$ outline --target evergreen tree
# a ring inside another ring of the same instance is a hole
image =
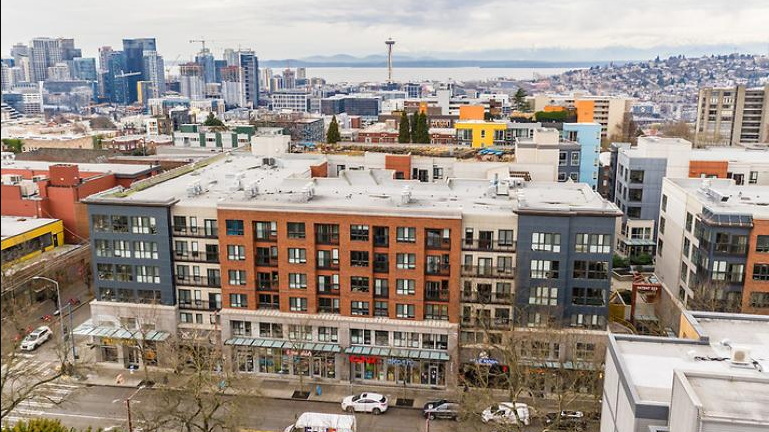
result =
[[[219,119],[214,116],[213,112],[209,112],[209,113],[206,119],[203,124],[204,126],[215,127],[221,127],[225,126],[223,122]]]
[[[523,88],[519,88],[516,92],[513,99],[515,104],[516,110],[525,112],[529,111],[529,105],[526,100],[527,92]]]
[[[410,134],[411,142],[417,142],[416,138],[417,132],[417,125],[419,116],[419,112],[416,112],[411,115],[410,120]]]
[[[418,114],[416,129],[416,135],[414,138],[414,142],[419,143],[430,143],[429,131],[429,127],[427,121],[427,117],[425,113]]]
[[[410,126],[408,117],[405,111],[402,111],[399,127],[399,131],[398,142],[401,143],[408,143],[411,141]]]
[[[339,127],[335,116],[333,116],[327,132],[326,138],[326,142],[330,144],[334,144],[339,142],[341,140],[341,136],[339,131]]]

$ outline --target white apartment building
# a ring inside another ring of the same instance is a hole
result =
[[[617,136],[621,134],[625,117],[630,111],[635,99],[621,96],[598,96],[575,93],[570,95],[539,94],[529,98],[535,112],[545,110],[545,106],[563,106],[570,109],[576,108],[583,103],[588,107],[593,106],[587,113],[587,118],[580,118],[582,114],[579,109],[577,122],[595,122],[601,124],[602,128],[601,137],[606,138],[612,136]]]
[[[310,94],[304,91],[288,90],[275,92],[271,95],[272,105],[272,109],[276,111],[286,110],[300,112],[307,112],[309,109],[309,102]]]

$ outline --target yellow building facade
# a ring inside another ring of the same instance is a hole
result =
[[[2,230],[2,242],[1,246],[2,268],[4,269],[13,265],[33,258],[47,251],[51,250],[64,244],[64,232],[63,221],[56,219],[46,219],[3,216],[1,220]]]
[[[455,123],[455,127],[457,135],[457,142],[462,145],[469,145],[474,148],[480,148],[493,146],[497,142],[503,142],[505,132],[507,128],[507,124],[503,122],[495,122],[476,120],[460,121]]]

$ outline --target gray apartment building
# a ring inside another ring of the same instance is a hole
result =
[[[377,118],[379,114],[380,104],[380,97],[365,95],[346,95],[341,94],[321,99],[321,107],[320,112],[325,115],[336,115],[344,112],[350,115],[371,118]]]
[[[704,87],[699,90],[697,119],[695,130],[699,139],[709,142],[719,142],[734,145],[742,143],[769,143],[769,83],[761,87],[747,88],[743,85],[727,88]]]

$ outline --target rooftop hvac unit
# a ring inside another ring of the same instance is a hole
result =
[[[733,367],[752,368],[753,362],[750,351],[749,347],[733,346],[731,348],[731,354],[730,363]]]
[[[198,180],[191,182],[187,187],[187,196],[189,197],[193,197],[201,194],[202,192],[202,188],[201,184],[199,180]]]
[[[258,183],[254,181],[254,182],[250,183],[246,189],[244,190],[244,194],[247,199],[250,198],[255,198],[258,194]]]
[[[401,202],[400,200],[401,205],[406,205],[410,203],[411,199],[411,189],[407,184],[407,187],[406,185],[401,193]]]
[[[262,159],[262,164],[266,166],[275,166],[276,164],[275,158],[265,157],[263,158]]]
[[[24,178],[20,175],[10,174],[4,174],[6,175],[2,175],[2,184],[9,185],[15,185],[20,183],[23,179]]]

